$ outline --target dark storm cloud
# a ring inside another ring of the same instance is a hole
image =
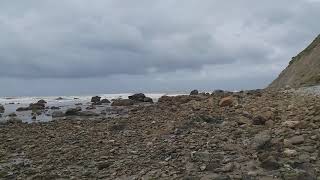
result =
[[[287,56],[303,46],[318,33],[320,24],[313,18],[319,16],[319,2],[298,0],[293,2],[288,0],[259,2],[251,0],[229,1],[219,1],[205,0],[200,2],[195,0],[179,1],[166,0],[156,1],[134,1],[124,0],[90,1],[78,0],[56,1],[49,0],[37,1],[22,1],[2,0],[0,4],[0,77],[30,78],[64,78],[103,77],[118,74],[143,74],[166,73],[184,69],[199,70],[208,65],[232,64],[238,62],[245,64],[267,64],[278,63],[279,60],[288,61]]]

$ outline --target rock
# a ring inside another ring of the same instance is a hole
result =
[[[130,99],[116,99],[118,100],[114,100],[111,105],[112,106],[129,106],[134,105],[134,101]]]
[[[32,103],[30,104],[28,109],[31,110],[41,110],[45,109],[45,104],[43,103]]]
[[[77,115],[80,116],[99,116],[99,114],[91,111],[81,111],[83,112],[78,112]]]
[[[233,102],[233,97],[231,96],[227,96],[229,97],[222,98],[219,103],[219,106],[224,107],[228,106],[232,106]]]
[[[143,101],[144,102],[153,103],[153,99],[149,97],[145,97]]]
[[[255,149],[262,149],[266,147],[271,141],[271,133],[268,131],[264,131],[262,132],[261,132],[254,137],[253,142],[252,144]]]
[[[134,95],[127,97],[131,100],[140,102],[144,102],[144,99],[147,97],[142,93],[137,93],[139,94],[134,94]]]
[[[211,153],[210,153],[206,151],[204,152],[192,152],[191,155],[191,159],[194,161],[207,162],[211,161],[212,157],[211,158]]]
[[[94,103],[99,103],[101,98],[102,97],[96,96],[95,96],[91,98],[91,102]]]
[[[304,136],[300,135],[301,136],[295,136],[291,138],[286,140],[286,139],[284,140],[288,142],[287,143],[294,145],[296,145],[304,143],[305,139],[304,140]]]
[[[22,120],[15,117],[13,117],[9,119],[8,118],[7,123],[13,124],[17,124],[22,123]]]
[[[10,117],[17,117],[17,114],[13,112],[13,113],[8,114],[7,116]]]
[[[269,157],[262,161],[261,163],[261,167],[268,170],[276,170],[280,168],[281,166],[277,160],[272,156],[269,156]]]
[[[59,110],[61,108],[59,107],[53,106],[49,109],[54,110]]]
[[[15,110],[17,111],[19,112],[20,111],[29,111],[31,109],[28,107],[20,107]]]
[[[112,103],[107,99],[102,99],[101,102],[103,104],[107,104]]]
[[[268,119],[266,119],[262,116],[259,115],[259,116],[254,117],[252,121],[253,125],[265,125],[265,124],[267,120]]]
[[[77,107],[75,108],[71,108],[66,111],[65,115],[68,116],[74,116],[78,114],[78,112],[79,112],[83,109],[81,107]]]
[[[54,100],[64,100],[64,98],[60,97],[59,97]]]
[[[65,116],[65,113],[61,111],[54,111],[52,114],[53,119],[54,118],[63,117]]]
[[[3,105],[0,104],[0,113],[4,113],[5,109]]]
[[[298,125],[299,127],[300,121],[286,121],[282,123],[282,125],[290,128],[296,128]]]
[[[286,149],[285,148],[284,153],[287,157],[292,157],[297,155],[297,151],[296,150]]]
[[[48,103],[44,100],[42,99],[38,101],[37,104],[44,104]]]
[[[194,90],[190,92],[190,95],[198,95],[199,94],[198,90]]]

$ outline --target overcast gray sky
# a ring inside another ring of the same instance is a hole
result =
[[[320,0],[271,0],[267,1],[247,0],[142,0],[65,0],[61,1],[53,0],[0,0],[0,96],[35,95],[63,95],[105,93],[126,92],[153,92],[186,91],[193,89],[207,90],[220,89],[237,90],[241,89],[262,88],[268,85],[281,71],[296,54],[304,48],[319,34]]]

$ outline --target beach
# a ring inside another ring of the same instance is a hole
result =
[[[56,118],[49,122],[27,123],[13,121],[0,127],[0,178],[5,179],[203,179],[317,179],[320,175],[320,145],[319,141],[320,135],[320,102],[318,96],[297,93],[295,89],[284,89],[280,91],[256,90],[236,92],[218,91],[211,93],[193,93],[192,95],[166,96],[161,97],[152,103],[141,102],[126,106],[108,106],[118,110],[113,111],[115,116],[96,115],[92,116],[85,116],[81,113],[74,115]]]

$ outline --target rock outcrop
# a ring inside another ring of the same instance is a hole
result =
[[[319,85],[320,83],[320,34],[308,47],[296,56],[292,58],[290,62],[288,67],[281,73],[277,79],[272,82],[269,86],[269,88],[273,88],[277,89],[286,87],[297,88],[306,86]]]

